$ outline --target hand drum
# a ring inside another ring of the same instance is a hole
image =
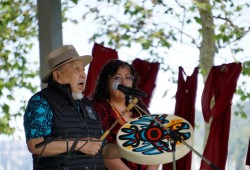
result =
[[[175,159],[177,160],[181,158],[187,154],[191,150],[183,144],[183,140],[187,145],[193,146],[193,129],[190,123],[184,119],[178,116],[165,114],[153,114],[149,116],[142,116],[135,119],[123,125],[118,132],[117,137],[118,150],[123,157],[128,160],[139,164],[150,165],[161,164],[168,163],[173,161],[173,156],[172,152],[175,147]],[[172,148],[171,142],[176,141],[176,145]]]

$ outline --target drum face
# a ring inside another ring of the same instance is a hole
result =
[[[190,123],[184,119],[178,116],[173,115],[161,114],[154,114],[150,116],[142,116],[135,119],[129,122],[122,126],[118,132],[117,137],[117,142],[119,151],[122,156],[129,161],[134,162],[140,164],[149,165],[162,164],[172,162],[173,160],[172,148],[170,142],[177,138],[181,139],[181,141],[185,141],[188,145],[193,146],[193,129]],[[187,154],[191,150],[181,142],[177,140],[174,141],[178,141],[175,146],[175,159],[177,160],[181,158]]]

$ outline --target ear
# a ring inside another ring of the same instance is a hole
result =
[[[56,70],[54,70],[52,74],[53,74],[53,79],[59,83],[61,83],[61,79],[62,75],[60,71]]]

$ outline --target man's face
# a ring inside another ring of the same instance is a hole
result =
[[[70,84],[71,88],[73,93],[81,93],[84,91],[86,84],[86,78],[85,67],[82,60],[77,60],[65,64],[60,67],[57,71],[59,72],[60,76],[56,81],[60,83],[61,84]]]

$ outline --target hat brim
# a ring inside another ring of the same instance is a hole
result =
[[[75,57],[64,62],[55,67],[49,71],[43,76],[41,80],[42,80],[43,83],[47,83],[50,76],[52,72],[61,66],[72,61],[78,60],[82,60],[84,64],[84,66],[87,66],[93,59],[93,57],[89,55],[85,55],[83,56]]]

